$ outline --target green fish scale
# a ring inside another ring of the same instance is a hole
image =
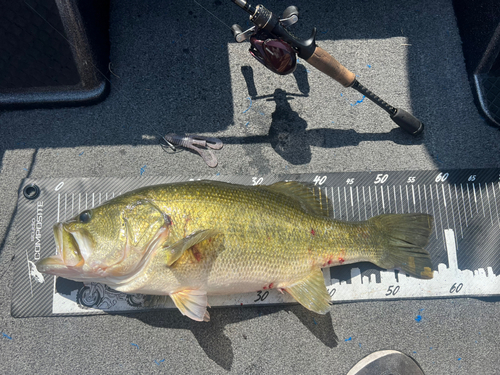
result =
[[[171,268],[172,274],[166,275],[169,280],[166,284],[175,285],[180,289],[187,287],[206,288],[209,293],[225,293],[232,288],[239,292],[246,288],[252,291],[259,285],[263,287],[273,283],[275,288],[296,281],[308,275],[312,270],[324,265],[328,258],[333,259],[338,264],[338,258],[358,260],[346,254],[347,249],[358,248],[360,253],[367,247],[374,247],[359,236],[360,230],[359,224],[344,223],[304,212],[298,201],[263,187],[245,187],[211,183],[179,184],[152,189],[143,193],[163,211],[171,215],[174,224],[171,229],[171,241],[177,241],[194,232],[215,228],[222,236],[216,247],[207,239],[196,246],[200,261],[187,251]]]

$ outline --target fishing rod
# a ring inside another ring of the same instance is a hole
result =
[[[295,69],[297,55],[319,70],[332,78],[347,88],[353,88],[369,99],[387,112],[395,123],[410,134],[415,135],[422,133],[424,126],[421,121],[405,110],[391,106],[357,81],[356,76],[341,64],[332,56],[316,44],[316,28],[313,28],[311,36],[307,39],[299,39],[286,28],[298,21],[299,12],[297,7],[293,6],[287,7],[280,18],[262,5],[253,6],[244,0],[230,0],[250,14],[250,21],[255,25],[244,32],[240,26],[236,24],[231,27],[235,40],[239,43],[249,40],[251,44],[249,52],[262,64],[275,73],[283,75],[292,73]]]

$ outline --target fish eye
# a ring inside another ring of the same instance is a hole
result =
[[[83,211],[79,216],[79,218],[80,222],[85,224],[91,221],[91,216],[90,211]]]

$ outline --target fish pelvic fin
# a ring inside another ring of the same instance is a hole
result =
[[[295,300],[308,309],[320,314],[326,314],[330,309],[331,304],[330,303],[331,299],[329,294],[325,285],[323,273],[320,269],[317,269],[312,272],[305,278],[291,285],[284,288],[287,292],[293,296]]]
[[[196,321],[204,321],[208,322],[210,320],[210,316],[207,310],[208,303],[207,299],[207,295],[205,291],[197,290],[185,290],[170,294],[170,296],[176,306],[180,311],[184,315]]]
[[[432,265],[429,253],[424,248],[428,243],[432,231],[433,217],[427,214],[419,214],[385,214],[371,218],[369,221],[380,229],[383,236],[382,242],[384,247],[379,258],[372,260],[377,266],[388,269],[397,269],[412,276],[423,279],[431,279],[433,276]]]
[[[197,244],[209,238],[213,237],[219,233],[219,231],[212,229],[203,230],[197,231],[193,233],[178,241],[171,245],[163,247],[161,251],[163,252],[166,258],[166,262],[167,266],[170,266],[176,262],[183,254],[187,250]]]

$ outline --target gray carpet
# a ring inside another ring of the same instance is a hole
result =
[[[452,6],[449,0],[406,2],[350,0],[340,3],[311,0],[294,2],[303,11],[295,32],[306,37],[314,25],[318,28],[318,44],[359,76],[358,80],[392,105],[411,111],[427,125],[423,137],[408,136],[391,121],[387,114],[353,90],[345,89],[302,61],[294,75],[279,77],[266,70],[247,53],[248,44],[235,44],[227,24],[249,25],[246,14],[229,1],[202,1],[226,26],[191,1],[112,1],[110,26],[112,83],[110,96],[103,102],[90,107],[0,112],[0,348],[0,372],[21,374],[116,373],[231,373],[244,374],[321,373],[344,374],[365,355],[380,349],[396,349],[414,357],[426,374],[499,374],[500,301],[473,299],[445,299],[337,304],[327,316],[318,316],[298,306],[284,307],[212,309],[210,323],[195,323],[173,311],[120,316],[14,319],[10,315],[13,257],[16,251],[14,218],[18,191],[23,178],[61,177],[140,176],[175,175],[190,177],[222,174],[262,176],[267,174],[348,171],[407,170],[500,167],[499,130],[488,126],[474,107]],[[158,144],[158,135],[171,132],[203,134],[220,137],[226,145],[216,153],[220,166],[210,170],[196,153],[167,154]],[[279,11],[290,4],[275,0],[263,2],[269,9]]]

